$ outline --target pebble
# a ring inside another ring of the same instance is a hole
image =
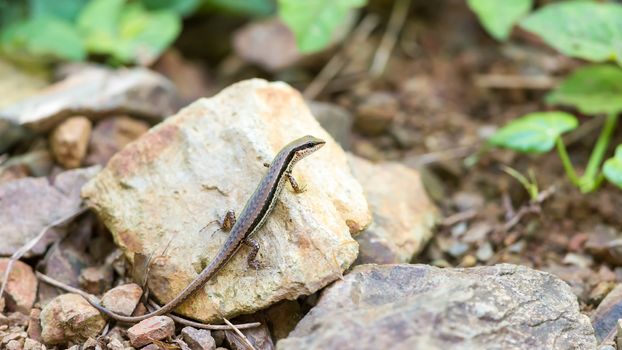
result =
[[[41,312],[42,340],[47,344],[62,344],[70,342],[80,342],[92,337],[97,337],[106,324],[106,322],[97,309],[90,305],[84,298],[77,294],[63,294],[53,299],[45,306]]]
[[[447,252],[453,257],[457,258],[460,257],[466,253],[469,249],[469,245],[465,243],[460,242],[456,242],[450,246]]]
[[[140,347],[151,343],[155,340],[160,340],[174,335],[175,327],[174,322],[169,316],[154,316],[138,323],[127,330],[127,334],[133,347]]]
[[[398,112],[399,104],[398,100],[390,92],[373,92],[365,96],[364,100],[357,106],[354,125],[356,129],[363,134],[372,136],[382,134],[390,127]]]
[[[68,169],[80,167],[85,156],[91,133],[92,127],[91,121],[87,118],[83,116],[76,116],[67,119],[55,128],[51,134],[50,139],[50,144],[52,153],[59,164]]]
[[[191,327],[186,327],[182,329],[181,334],[184,340],[190,348],[192,350],[214,350],[216,347],[216,343],[209,330],[198,329]]]
[[[476,256],[479,261],[484,262],[488,261],[494,254],[493,248],[491,243],[486,241],[481,244],[477,250],[476,255]]]
[[[17,311],[25,314],[29,314],[36,298],[38,282],[30,266],[21,261],[17,260],[13,265],[5,291],[5,299],[7,311]],[[7,267],[10,259],[6,258],[0,258],[0,276],[4,276]]]
[[[139,285],[132,283],[118,286],[105,293],[101,301],[102,305],[107,308],[116,313],[127,316],[132,315],[142,295],[142,289]]]

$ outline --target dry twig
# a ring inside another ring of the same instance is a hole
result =
[[[361,22],[354,31],[352,35],[352,38],[342,51],[333,56],[314,79],[303,92],[303,96],[307,99],[311,100],[315,99],[328,83],[335,77],[348,61],[350,56],[355,52],[358,45],[367,39],[372,30],[376,27],[379,21],[377,16],[369,13]]]
[[[376,52],[369,71],[371,76],[375,78],[380,77],[384,71],[387,63],[390,57],[398,37],[406,20],[411,1],[412,0],[397,0],[394,4],[389,22],[387,28],[380,44]]]
[[[238,328],[239,327],[234,326],[230,321],[223,317],[223,321],[228,325],[233,328],[233,330],[246,344],[249,348],[249,349],[256,350],[254,346],[252,345],[248,339]]]
[[[511,89],[547,90],[553,88],[557,85],[557,81],[552,77],[544,75],[536,76],[509,75],[491,74],[482,74],[475,77],[475,85],[482,88]]]

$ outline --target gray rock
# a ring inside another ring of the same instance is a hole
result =
[[[409,262],[423,247],[432,236],[432,229],[438,218],[438,211],[427,195],[417,172],[398,163],[392,162],[372,163],[362,158],[349,154],[348,158],[353,174],[363,187],[373,215],[373,223],[362,233],[356,237],[359,247],[359,256],[355,264],[374,263],[384,264]]]
[[[0,256],[7,256],[12,254],[26,243],[39,234],[40,230],[50,223],[65,217],[78,210],[81,205],[80,191],[82,186],[100,170],[99,165],[94,167],[78,169],[64,172],[55,177],[52,183],[46,178],[24,178],[0,184],[0,233]],[[42,254],[46,245],[56,239],[50,235],[36,245],[27,256]]]
[[[150,269],[149,290],[161,303],[171,300],[212,260],[229,234],[220,230],[213,224],[202,230],[208,223],[221,219],[228,209],[241,210],[266,171],[261,163],[269,162],[283,145],[307,133],[327,140],[327,144],[315,154],[297,164],[292,173],[307,190],[301,194],[294,194],[288,185],[279,197],[275,210],[255,237],[261,247],[257,258],[264,267],[256,271],[247,267],[247,248],[243,247],[219,274],[176,310],[180,313],[207,322],[244,313],[252,313],[282,300],[313,293],[339,277],[357,256],[358,246],[351,236],[368,226],[371,218],[363,190],[350,171],[345,153],[312,116],[299,93],[284,83],[268,83],[262,80],[251,80],[235,84],[214,97],[197,101],[124,148],[111,159],[105,169],[83,189],[83,195],[111,231],[117,243],[131,261],[138,254],[155,257]]]
[[[351,130],[353,122],[353,117],[351,113],[344,108],[334,104],[330,103],[314,101],[308,101],[309,107],[312,113],[321,125],[341,146],[344,150],[350,150],[351,146]]]
[[[591,316],[592,324],[594,328],[596,336],[599,342],[607,340],[612,340],[616,334],[617,330],[617,324],[619,319],[622,319],[622,284],[618,284],[612,291],[610,291]]]
[[[499,349],[595,349],[596,341],[588,317],[580,313],[576,298],[565,283],[552,275],[521,266],[505,264],[495,266],[464,269],[441,269],[425,265],[359,265],[342,280],[336,282],[324,291],[318,303],[287,338],[278,342],[277,349]]]
[[[70,75],[64,80],[52,85],[35,95],[0,109],[0,120],[15,126],[22,126],[37,132],[47,132],[57,125],[67,117],[78,114],[94,119],[107,114],[122,113],[137,115],[157,121],[175,112],[177,108],[177,97],[174,86],[170,82],[160,75],[144,68],[125,69],[116,71],[99,69],[86,69],[82,72]],[[6,136],[0,133],[0,140]]]

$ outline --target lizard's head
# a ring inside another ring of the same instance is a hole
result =
[[[299,160],[314,152],[323,146],[326,142],[318,138],[308,135],[298,139],[293,142],[294,146],[295,158]]]

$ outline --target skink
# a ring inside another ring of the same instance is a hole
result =
[[[209,280],[231,259],[243,244],[251,246],[252,250],[249,256],[249,263],[252,264],[260,246],[254,241],[249,238],[261,228],[270,214],[286,181],[289,181],[296,192],[302,192],[292,175],[293,166],[300,160],[323,146],[326,142],[312,136],[305,136],[291,142],[279,151],[273,161],[269,164],[267,173],[263,178],[241,212],[238,219],[232,225],[229,236],[221,249],[216,256],[189,285],[184,288],[176,297],[155,311],[139,316],[126,316],[114,313],[93,300],[87,299],[88,302],[100,311],[110,317],[121,322],[134,323],[151,317],[168,313],[172,311]]]

